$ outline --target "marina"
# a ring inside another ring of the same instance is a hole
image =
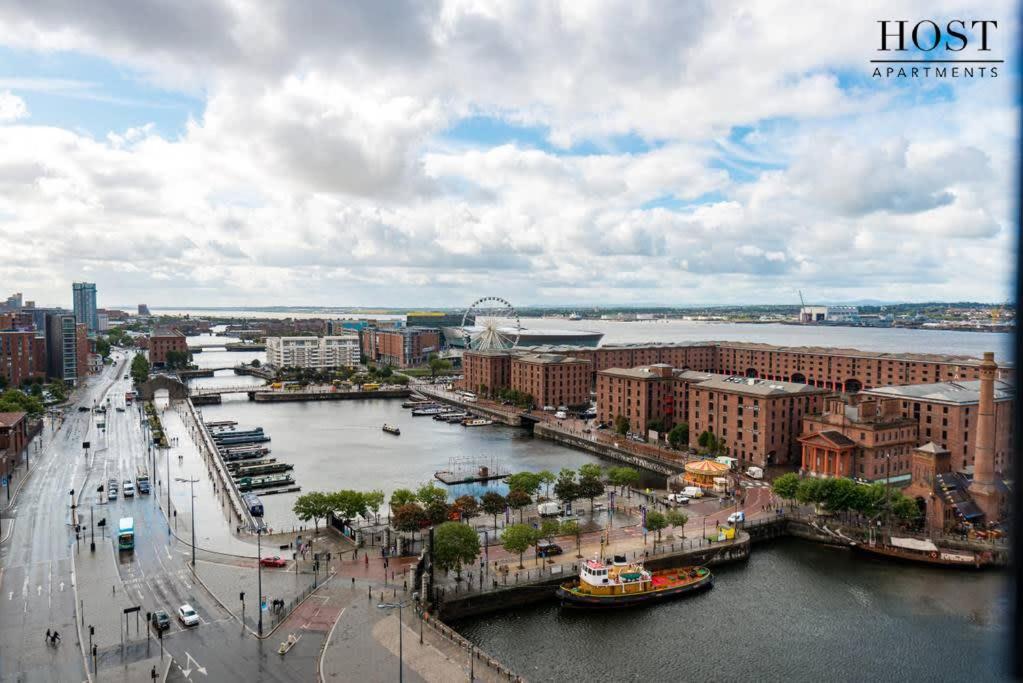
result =
[[[511,473],[504,470],[496,457],[474,456],[449,458],[447,469],[435,472],[435,478],[448,486],[460,484],[486,482],[507,478]]]

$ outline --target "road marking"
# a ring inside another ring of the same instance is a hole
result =
[[[65,584],[62,580],[62,582],[60,582],[59,587],[59,588],[62,593],[64,590]]]

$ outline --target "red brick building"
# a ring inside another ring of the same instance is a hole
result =
[[[511,388],[532,396],[536,406],[563,406],[572,407],[588,404],[590,397],[590,361],[553,354],[523,354],[512,357],[510,365],[511,379]]]
[[[17,386],[37,377],[45,378],[45,338],[37,336],[35,331],[0,331],[0,376],[11,386]]]
[[[77,323],[75,327],[76,338],[75,347],[77,374],[79,380],[86,378],[89,374],[90,341],[88,335],[88,328],[86,323]]]
[[[374,334],[375,340],[375,355],[370,357],[383,364],[404,368],[418,366],[427,362],[431,354],[440,350],[440,330],[431,328],[409,327],[392,329],[377,329]]]
[[[678,416],[675,410],[675,391],[676,383],[671,365],[656,364],[648,367],[605,369],[597,372],[597,420],[613,425],[619,416],[628,419],[630,431],[646,435],[652,424],[669,431]],[[686,420],[683,413],[678,421]]]
[[[187,339],[184,334],[175,328],[167,330],[157,330],[150,337],[148,343],[148,351],[149,361],[152,366],[166,366],[168,352],[174,351],[188,353]]]
[[[865,396],[896,401],[901,416],[913,419],[919,426],[918,444],[932,441],[950,453],[953,471],[971,472],[975,457],[979,416],[980,392],[980,380],[970,380],[872,389],[864,392]],[[1005,382],[993,380],[994,420],[994,467],[996,472],[1009,473],[1013,442],[1012,414],[1015,397],[1014,386]]]
[[[894,484],[909,480],[912,453],[919,443],[918,421],[902,416],[898,400],[869,398],[846,401],[839,397],[828,397],[822,413],[809,415],[803,417],[803,430],[799,439],[802,454],[800,471],[804,476],[825,477],[845,477],[876,481],[891,480]]]
[[[0,460],[0,470],[7,475],[17,465],[21,453],[27,444],[27,423],[26,414],[21,412],[0,413]]]
[[[463,378],[461,382],[462,388],[476,393],[481,396],[493,397],[501,390],[511,387],[511,375],[512,355],[510,351],[502,350],[490,351],[466,351],[463,355],[462,360]]]

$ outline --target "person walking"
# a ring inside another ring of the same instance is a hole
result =
[[[51,632],[48,628],[45,635],[45,639],[48,643],[51,639]]]

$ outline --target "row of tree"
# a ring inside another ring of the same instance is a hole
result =
[[[150,370],[150,365],[144,354],[139,353],[134,356],[131,364],[130,371],[131,376],[135,384],[141,384],[147,380]]]
[[[34,391],[27,393],[18,389],[8,389],[0,395],[0,412],[24,412],[33,417],[41,415],[44,411],[44,405],[41,396],[41,387],[38,394]],[[34,389],[40,385],[33,385]]]
[[[346,521],[359,517],[368,518],[370,514],[377,516],[385,498],[384,492],[376,490],[368,492],[349,490],[341,490],[333,492],[309,492],[298,497],[293,506],[293,511],[297,518],[305,522],[313,521],[317,531],[320,520],[324,520],[332,513]]]
[[[846,478],[801,478],[794,473],[788,473],[776,479],[772,486],[775,494],[785,500],[814,505],[829,512],[853,511],[874,519],[887,512],[901,520],[909,522],[918,519],[921,513],[916,501],[896,490],[891,490],[881,483],[861,484]]]

